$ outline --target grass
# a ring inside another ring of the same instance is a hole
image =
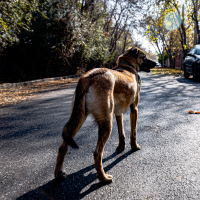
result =
[[[179,69],[165,68],[154,68],[152,69],[151,70],[152,74],[155,75],[180,75],[184,73],[184,71]]]

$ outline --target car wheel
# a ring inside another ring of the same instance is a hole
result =
[[[186,66],[184,64],[184,76],[187,80],[189,77],[189,75],[186,70]]]
[[[195,81],[199,81],[200,79],[198,71],[196,65],[194,65],[193,70],[193,80]]]

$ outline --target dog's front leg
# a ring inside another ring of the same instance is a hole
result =
[[[122,114],[118,116],[116,116],[116,119],[118,127],[119,140],[119,144],[117,148],[117,152],[119,153],[123,151],[126,147],[125,142],[125,134],[123,126],[123,114]]]
[[[137,107],[133,104],[130,107],[130,122],[131,126],[130,141],[131,147],[133,151],[137,151],[138,150],[142,148],[137,144],[136,135],[137,130],[135,129],[137,129],[137,125],[138,111]]]

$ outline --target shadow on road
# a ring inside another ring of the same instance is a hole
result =
[[[105,184],[99,182],[91,185],[90,188],[83,192],[81,191],[88,185],[95,181],[97,173],[95,173],[90,172],[91,170],[94,169],[94,165],[91,165],[75,173],[71,174],[67,176],[66,180],[61,182],[54,179],[46,184],[39,187],[17,198],[17,200],[28,199],[60,199],[58,200],[65,199],[81,199],[105,185]],[[105,172],[109,171],[113,167],[131,154],[132,154],[132,150],[130,150],[116,159],[116,160],[104,168]],[[118,155],[116,151],[113,154],[103,160],[103,163],[113,158]],[[84,174],[88,173],[89,171],[90,173],[87,175]]]
[[[199,84],[200,82],[198,81],[195,82],[193,79],[194,78],[189,78],[187,79],[183,77],[181,77],[176,80],[180,83],[194,84]]]

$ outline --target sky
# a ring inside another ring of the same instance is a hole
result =
[[[157,54],[155,52],[157,51],[155,46],[152,45],[145,36],[142,35],[137,33],[134,33],[133,36],[136,41],[139,41],[146,50],[150,50],[153,54]]]

